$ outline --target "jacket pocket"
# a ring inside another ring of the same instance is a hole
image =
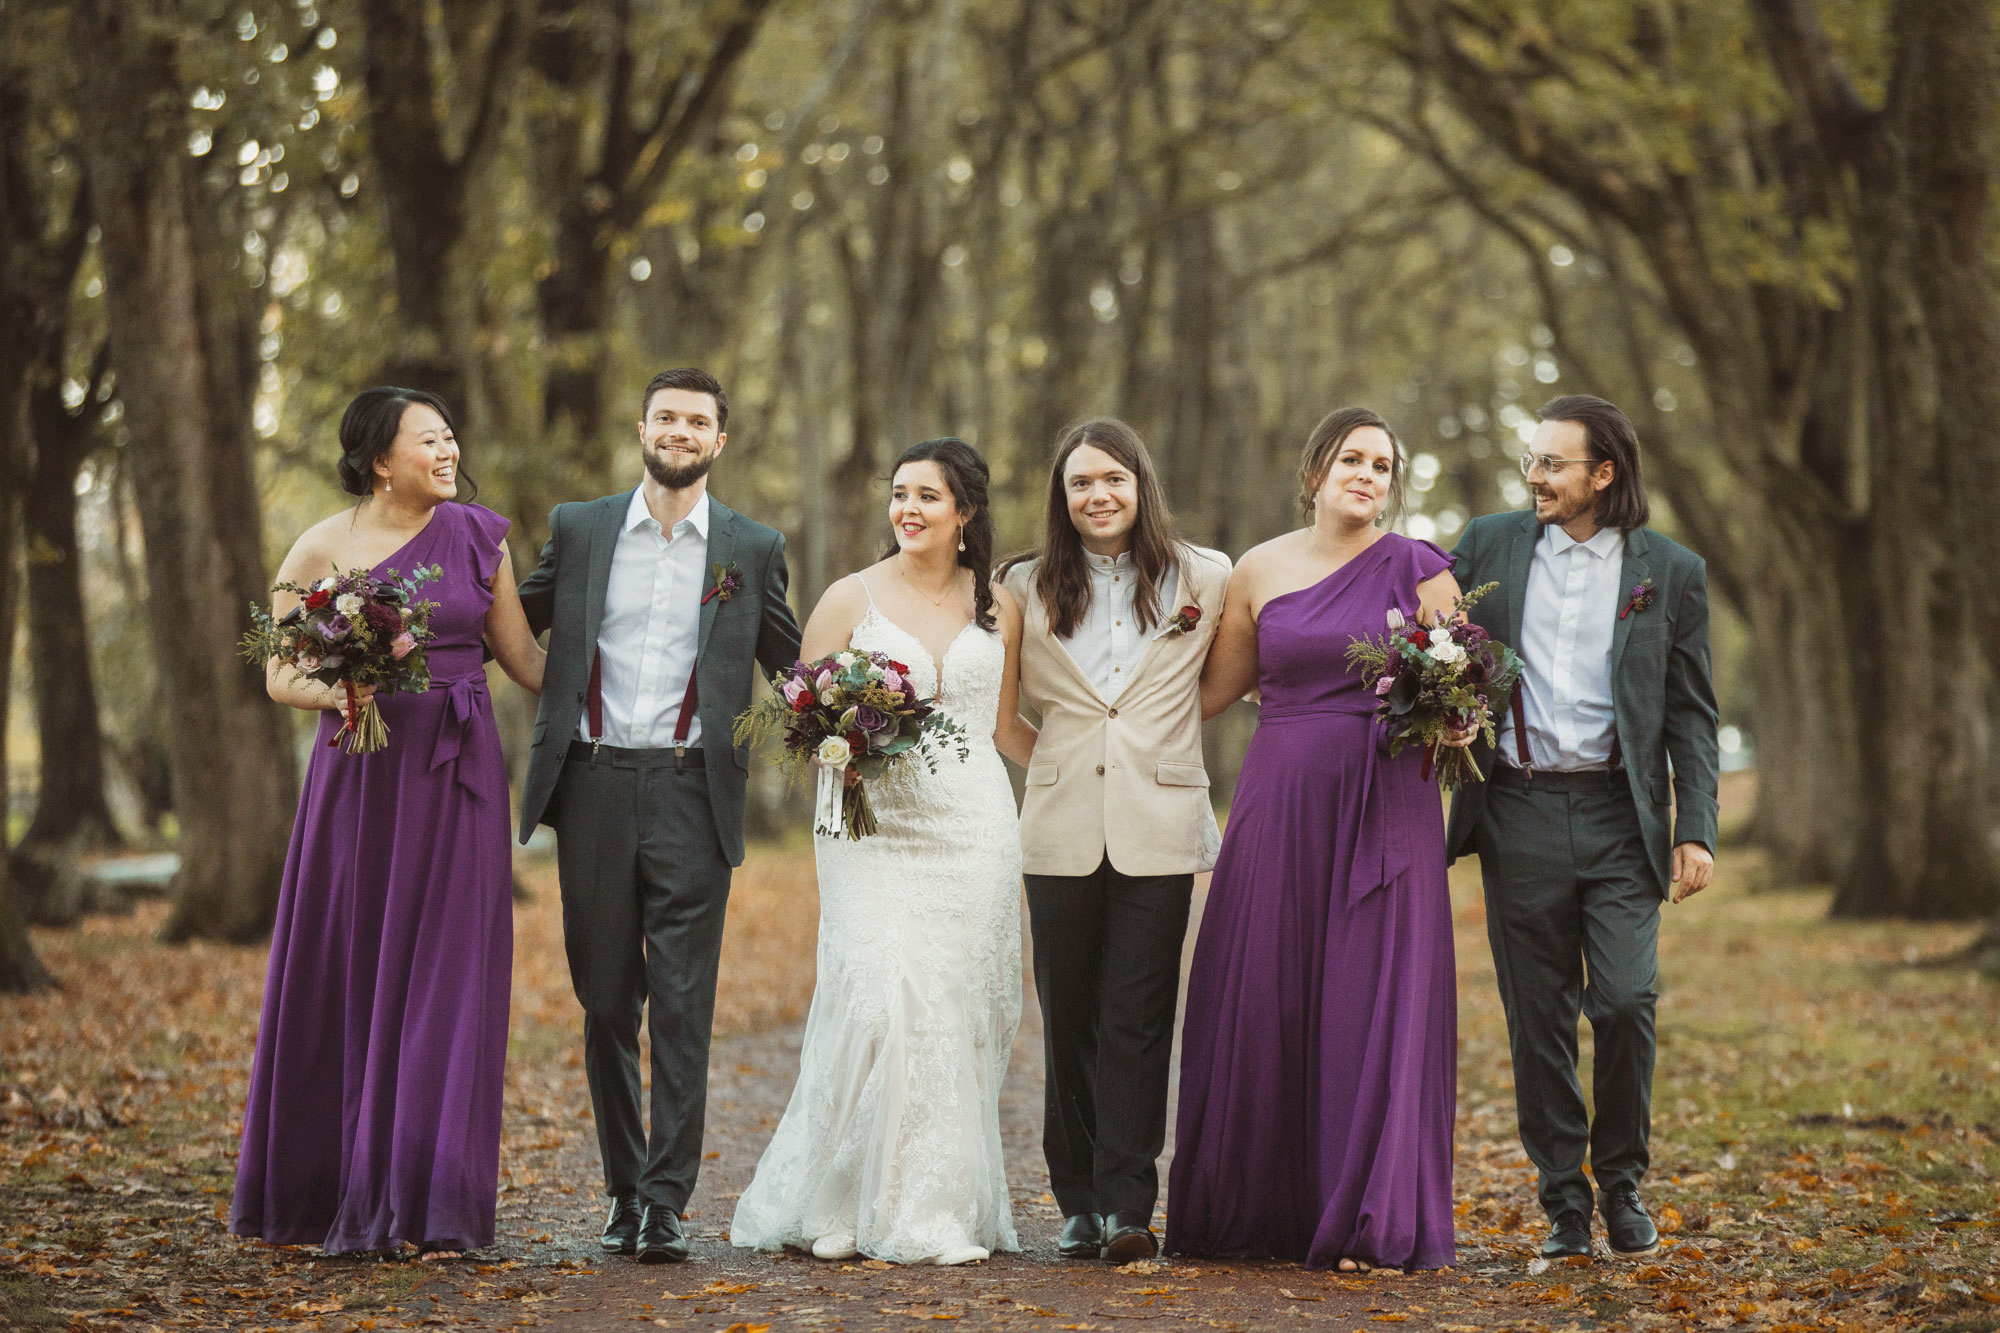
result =
[[[1162,785],[1205,788],[1210,785],[1209,778],[1203,765],[1160,761],[1156,768],[1156,781]]]
[[[1027,771],[1025,782],[1027,786],[1053,786],[1058,782],[1059,766],[1053,763],[1031,764]]]

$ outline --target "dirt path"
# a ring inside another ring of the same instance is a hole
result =
[[[577,1187],[574,1195],[536,1189],[503,1200],[500,1243],[477,1280],[433,1302],[438,1318],[496,1328],[533,1324],[567,1330],[629,1329],[644,1326],[694,1330],[905,1329],[915,1320],[950,1321],[978,1328],[1139,1329],[1189,1326],[1252,1329],[1297,1323],[1360,1327],[1376,1320],[1419,1328],[1498,1328],[1500,1311],[1526,1309],[1502,1295],[1509,1279],[1521,1277],[1522,1261],[1470,1246],[1455,1273],[1353,1277],[1307,1272],[1294,1264],[1163,1262],[1125,1268],[1057,1261],[1053,1248],[1062,1218],[1049,1195],[1040,1145],[1042,1083],[1039,1018],[1031,984],[1002,1102],[1002,1132],[1022,1252],[961,1269],[897,1268],[871,1261],[828,1263],[797,1254],[770,1255],[734,1248],[726,1239],[732,1211],[786,1103],[798,1062],[799,1025],[718,1041],[713,1049],[705,1163],[687,1218],[695,1256],[684,1266],[649,1266],[603,1256],[596,1247],[601,1215],[595,1145],[587,1127],[568,1136],[547,1179]],[[421,1317],[423,1295],[414,1292],[397,1313]]]

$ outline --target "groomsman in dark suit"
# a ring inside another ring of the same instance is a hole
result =
[[[731,869],[741,863],[748,751],[732,744],[733,718],[748,705],[756,664],[771,672],[796,662],[801,634],[788,603],[783,535],[730,509],[707,493],[706,474],[726,443],[727,398],[720,384],[702,370],[663,371],[647,385],[638,429],[645,474],[638,488],[592,501],[557,505],[538,567],[519,589],[533,631],[553,630],[522,808],[521,841],[539,821],[555,828],[567,955],[574,989],[585,1013],[585,1060],[610,1208],[602,1247],[650,1262],[680,1262],[690,1252],[680,1218],[696,1181],[701,1150],[714,993]],[[650,1139],[640,1100],[639,1029],[643,1007],[651,1039]]]
[[[1456,579],[1465,589],[1498,581],[1499,591],[1473,608],[1472,619],[1520,651],[1527,667],[1492,750],[1478,756],[1490,780],[1458,788],[1447,827],[1451,854],[1480,856],[1491,946],[1508,1024],[1521,1138],[1540,1173],[1539,1198],[1553,1225],[1541,1253],[1550,1258],[1590,1254],[1593,1204],[1604,1214],[1609,1248],[1625,1258],[1652,1254],[1659,1238],[1637,1189],[1648,1165],[1659,911],[1663,898],[1678,903],[1708,885],[1716,836],[1718,741],[1710,663],[1705,565],[1701,558],[1650,529],[1635,430],[1621,410],[1600,398],[1573,394],[1546,403],[1524,466],[1534,509],[1474,519],[1454,553]],[[1578,1012],[1589,1017],[1593,1031],[1595,1124],[1590,1121],[1576,1072]]]

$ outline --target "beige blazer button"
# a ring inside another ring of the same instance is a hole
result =
[[[1106,770],[1104,765],[1100,763],[1095,768],[1097,775],[1104,775]]]
[[[1112,718],[1118,717],[1119,713],[1116,707],[1109,708],[1108,716]]]

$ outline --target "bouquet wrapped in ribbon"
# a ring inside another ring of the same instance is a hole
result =
[[[1358,667],[1380,700],[1376,717],[1386,724],[1391,755],[1412,743],[1426,747],[1424,778],[1435,769],[1440,787],[1447,790],[1467,781],[1483,781],[1483,776],[1468,749],[1445,744],[1454,735],[1476,727],[1490,744],[1495,740],[1495,721],[1524,665],[1516,652],[1463,617],[1466,610],[1499,585],[1490,582],[1459,597],[1450,614],[1438,611],[1431,626],[1407,621],[1395,607],[1388,611],[1388,632],[1381,640],[1365,636],[1353,640],[1347,650],[1348,665]]]
[[[389,731],[373,699],[356,708],[356,686],[369,685],[379,691],[424,692],[431,686],[425,644],[433,635],[428,623],[436,603],[416,600],[422,584],[442,576],[441,567],[434,565],[404,576],[392,569],[381,578],[366,570],[340,571],[307,585],[279,583],[275,590],[299,593],[302,603],[280,619],[263,606],[251,605],[253,628],[241,641],[242,656],[259,666],[275,658],[298,676],[347,691],[346,722],[328,744],[340,744],[348,754],[369,753],[385,748]]]
[[[773,677],[774,697],[755,703],[735,720],[734,743],[754,745],[776,737],[784,746],[776,759],[795,779],[818,762],[814,832],[857,839],[875,833],[878,824],[868,802],[866,783],[889,772],[895,764],[919,760],[936,773],[939,748],[956,740],[961,761],[969,754],[963,728],[936,709],[935,700],[919,698],[906,666],[880,653],[845,650],[811,663],[801,662]],[[862,781],[846,786],[843,774],[852,767]]]

